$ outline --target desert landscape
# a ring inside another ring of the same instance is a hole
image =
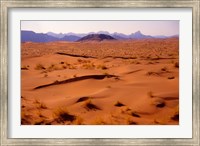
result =
[[[30,42],[26,41],[21,43],[21,124],[24,125],[175,125],[179,124],[179,39],[175,37],[161,39],[157,38],[136,39],[122,40],[112,39],[105,37],[102,41],[100,35],[93,35],[92,40],[90,36],[74,42],[66,41],[40,42]]]

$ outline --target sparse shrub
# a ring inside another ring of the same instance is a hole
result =
[[[158,56],[157,54],[155,60],[159,60],[160,58],[159,54]]]
[[[124,105],[122,109],[121,107],[121,113],[124,114],[131,114],[131,112],[132,110],[128,107]]]
[[[130,120],[128,124],[131,125],[137,125],[137,122],[131,121]]]
[[[66,66],[70,66],[71,64],[67,62],[65,62],[65,63]]]
[[[79,58],[77,61],[80,63],[90,63],[92,61],[88,60],[83,60]]]
[[[47,70],[49,71],[58,70],[60,69],[54,64],[51,64],[48,68]]]
[[[55,80],[54,83],[59,83],[59,81],[57,80]]]
[[[157,124],[159,124],[159,121],[156,119],[154,119],[154,123]]]
[[[154,96],[152,91],[149,91],[147,94],[148,96],[152,98],[154,97],[156,96]]]
[[[75,67],[70,64],[67,65],[63,63],[62,65],[56,64],[58,65],[54,64],[51,64],[48,68],[47,70],[50,72],[56,70],[61,70],[69,68],[70,69],[75,69]]]
[[[131,115],[135,117],[140,118],[140,115],[135,112],[131,112]]]
[[[25,66],[25,65],[21,67],[21,70],[28,70],[28,66]]]
[[[175,121],[179,121],[179,106],[177,106],[174,111],[174,113],[171,118],[171,119]]]
[[[147,56],[147,59],[151,59],[151,56]]]
[[[85,63],[87,64],[83,64],[82,67],[82,68],[87,69],[94,69],[95,67],[96,66],[92,63]]]
[[[151,76],[151,75],[160,76],[160,73],[151,71],[148,71],[146,74],[146,75]]]
[[[38,116],[41,118],[42,118],[46,117],[41,113],[40,109],[38,112]]]
[[[176,62],[174,63],[174,67],[179,68],[179,64],[180,63]]]
[[[101,109],[90,101],[92,100],[87,100],[85,103],[84,107],[88,110],[99,110]]]
[[[85,60],[86,63],[91,63],[91,61],[89,60]]]
[[[76,60],[80,63],[82,63],[84,61],[81,59]]]
[[[155,73],[151,71],[149,71],[145,74],[149,75],[153,75]]]
[[[47,108],[46,104],[45,104],[41,102],[39,105],[39,108],[43,109],[47,109]]]
[[[175,77],[174,76],[170,76],[170,77],[167,78],[169,79],[174,79]]]
[[[141,55],[143,56],[140,56],[141,59],[145,58],[145,56]]]
[[[35,125],[43,125],[45,121],[43,120],[45,119],[37,119],[34,124]]]
[[[148,64],[155,64],[152,62],[148,62]]]
[[[69,67],[67,68],[71,69],[75,69],[77,68],[73,65],[69,65]]]
[[[34,103],[37,104],[37,107],[43,109],[47,109],[47,106],[42,102],[36,99],[35,99]]]
[[[179,113],[174,114],[171,118],[171,119],[175,121],[179,121]]]
[[[161,71],[167,72],[168,70],[168,68],[167,67],[163,67],[162,69],[161,67]]]
[[[102,66],[101,69],[106,70],[104,69],[109,69],[105,66]]]
[[[37,70],[42,70],[47,69],[41,64],[37,64],[35,68]]]
[[[37,99],[35,99],[33,103],[38,104],[41,102]]]
[[[64,65],[61,67],[64,69],[68,68]]]
[[[27,111],[26,113],[23,109],[21,112],[21,124],[24,125],[30,125],[32,120],[32,116],[28,114],[27,115]]]
[[[134,60],[129,63],[133,64],[141,64],[141,62]]]
[[[101,69],[104,70],[109,69],[104,65],[99,65],[98,64],[97,69]]]
[[[165,107],[166,103],[164,101],[160,100],[156,101],[155,102],[156,107],[161,108]]]
[[[173,56],[173,54],[171,53],[169,53],[168,56]]]
[[[76,101],[76,103],[85,101],[91,98],[89,97],[85,96],[80,98]]]
[[[126,106],[125,111],[131,111],[131,108],[127,107]]]
[[[113,105],[119,107],[126,106],[124,104],[118,101]]]
[[[55,111],[54,112],[55,120],[58,122],[62,122],[62,123],[66,121],[72,122],[72,121],[76,120],[76,116],[71,114],[70,115],[67,109],[67,108],[60,108]]]
[[[127,124],[130,125],[137,125],[137,122],[134,121],[129,118],[127,120]]]

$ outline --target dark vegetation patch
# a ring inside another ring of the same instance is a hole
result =
[[[115,103],[115,106],[119,107],[126,106],[124,104],[118,101],[119,102]]]
[[[161,103],[157,103],[156,106],[156,107],[161,108],[165,107],[166,106],[165,102],[159,102]]]
[[[101,110],[101,109],[90,101],[89,101],[85,103],[85,108],[88,110]]]
[[[79,98],[76,102],[77,103],[85,101],[91,98],[89,97],[83,97]]]
[[[132,112],[131,114],[132,116],[140,118],[141,116],[135,112]]]
[[[179,121],[179,114],[178,113],[176,114],[172,117],[170,118],[175,121]]]

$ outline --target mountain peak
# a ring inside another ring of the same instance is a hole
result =
[[[142,34],[140,30],[139,30],[134,33],[135,34]]]
[[[130,37],[130,38],[135,39],[144,39],[153,38],[153,37],[149,35],[145,35],[140,32],[142,31],[136,31],[136,32],[131,34]]]
[[[78,40],[79,41],[96,41],[111,40],[116,40],[116,39],[109,35],[103,34],[90,34]]]

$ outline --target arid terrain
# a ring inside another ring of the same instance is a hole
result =
[[[21,44],[21,125],[66,125],[64,124],[78,125],[161,125],[165,124],[170,125],[175,125],[179,124],[179,42],[178,38],[170,38],[168,39],[152,39],[130,40],[116,40],[104,41],[68,42],[62,41],[58,42],[38,43],[26,42]]]

